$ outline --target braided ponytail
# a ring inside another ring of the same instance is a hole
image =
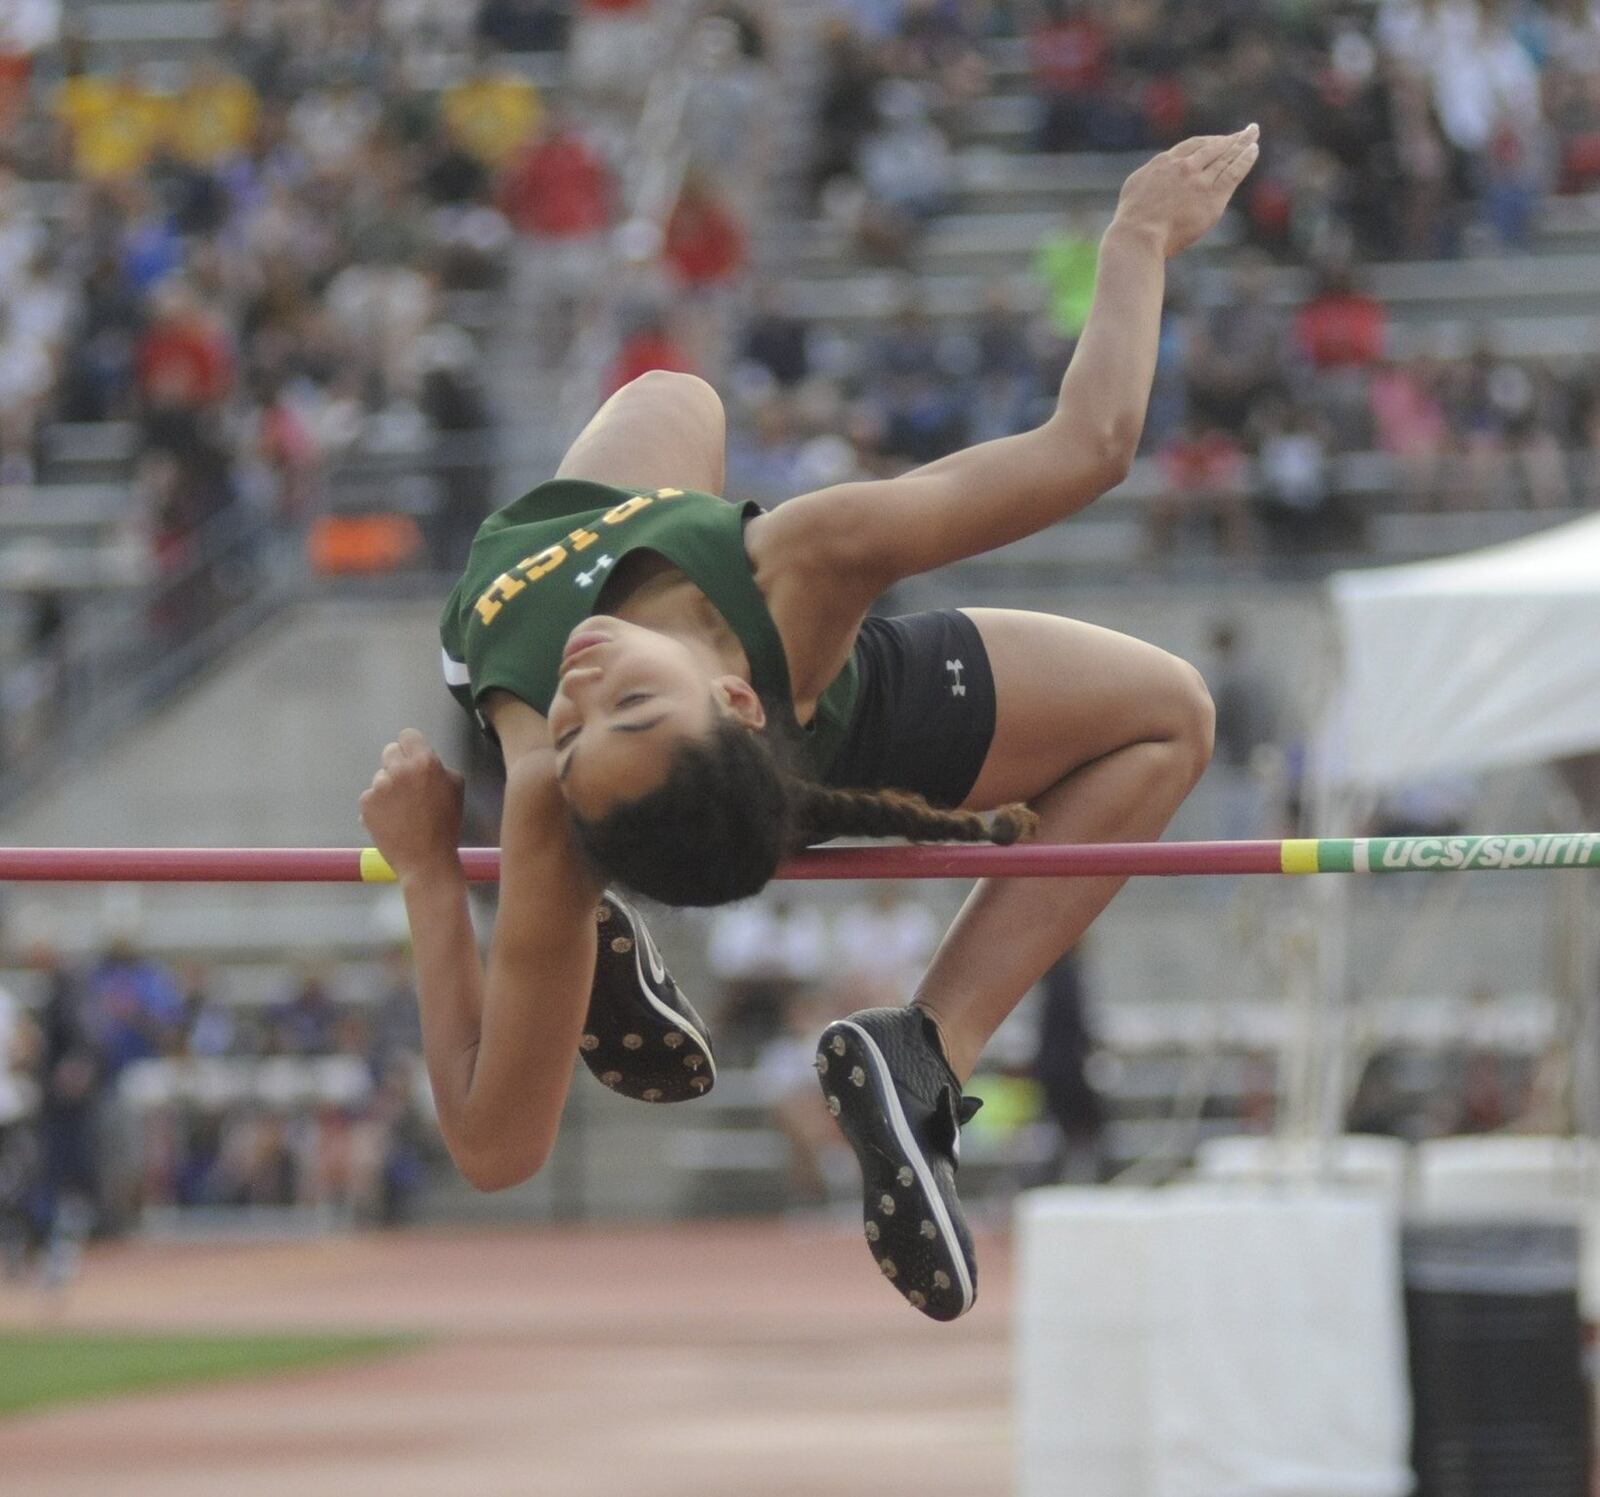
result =
[[[874,837],[901,837],[911,841],[992,842],[1005,847],[1034,834],[1039,817],[1025,805],[1018,802],[998,809],[991,823],[975,812],[937,809],[918,793],[892,789],[874,791],[831,788],[795,777],[786,780],[797,848],[841,836]]]
[[[768,883],[785,857],[808,845],[840,836],[901,837],[910,840],[1012,843],[1035,832],[1038,817],[1023,804],[1005,805],[989,821],[975,813],[937,809],[912,791],[832,789],[802,778],[801,732],[786,703],[768,703],[768,730],[755,732],[730,717],[719,718],[707,736],[677,745],[664,784],[591,820],[568,808],[578,845],[591,866],[606,882],[673,906],[716,906],[752,896]]]

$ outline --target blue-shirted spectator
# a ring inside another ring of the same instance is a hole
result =
[[[278,1051],[285,1054],[311,1056],[334,1054],[339,1048],[339,1028],[343,1016],[342,1007],[334,997],[324,976],[312,971],[303,978],[293,996],[276,1011],[273,1027]]]
[[[133,1061],[155,1058],[172,1052],[181,1044],[184,1031],[185,1009],[182,989],[167,965],[140,954],[128,939],[120,937],[113,941],[87,979],[86,1022],[97,1039],[108,1075],[113,1077]]]

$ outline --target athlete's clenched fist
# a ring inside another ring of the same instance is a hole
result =
[[[380,853],[401,878],[437,867],[458,867],[457,849],[461,830],[464,776],[445,767],[417,729],[405,729],[397,741],[387,745],[370,788],[360,798],[360,815]]]

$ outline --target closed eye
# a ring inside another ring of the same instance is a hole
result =
[[[635,692],[627,695],[614,704],[613,711],[620,711],[652,699],[651,694],[646,692]],[[580,727],[576,726],[562,734],[555,742],[554,747],[559,751],[574,740],[580,731]]]

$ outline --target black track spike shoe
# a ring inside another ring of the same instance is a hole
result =
[[[864,1009],[825,1028],[814,1061],[829,1110],[835,1116],[861,1167],[866,1238],[880,1270],[915,1309],[939,1321],[954,1320],[971,1308],[976,1298],[976,1261],[953,1178],[959,1156],[959,1129],[981,1106],[977,1099],[962,1097],[958,1081],[944,1058],[934,1022],[918,1007]]]
[[[609,890],[596,908],[598,951],[595,977],[580,1047],[582,1058],[596,1078],[612,1091],[632,1099],[660,1103],[689,1100],[706,1094],[715,1083],[716,1071],[711,1043],[705,1025],[666,970],[653,940],[638,912]]]

